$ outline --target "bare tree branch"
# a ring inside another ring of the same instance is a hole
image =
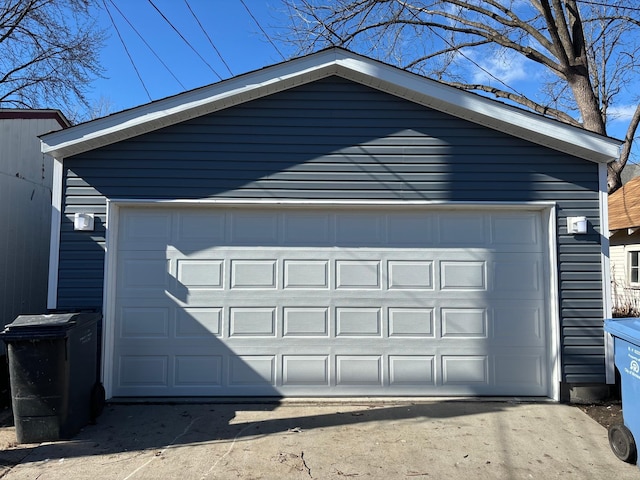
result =
[[[627,130],[624,141],[622,146],[620,159],[616,162],[613,162],[608,165],[608,185],[609,189],[621,182],[620,175],[630,156],[632,147],[638,127],[640,123],[640,105],[638,105],[635,110]]]
[[[27,106],[31,108],[58,108],[66,113],[74,102],[88,106],[86,91],[92,79],[101,74],[98,55],[104,40],[104,34],[93,19],[97,5],[94,0],[0,0],[0,104]]]
[[[475,47],[483,45],[486,45],[490,43],[488,40],[481,40],[479,41],[462,43],[458,45],[445,48],[440,50],[418,58],[413,59],[412,61],[404,65],[402,68],[406,70],[411,70],[421,63],[428,61],[429,59],[448,54],[457,52],[464,48]]]
[[[493,87],[482,84],[467,84],[455,82],[449,82],[445,81],[446,84],[462,89],[470,91],[482,91],[491,94],[497,98],[503,98],[526,107],[530,110],[534,111],[543,115],[559,119],[566,123],[574,126],[581,127],[581,124],[571,116],[561,111],[535,102],[529,98]]]

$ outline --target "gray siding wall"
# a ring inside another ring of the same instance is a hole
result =
[[[53,158],[41,153],[38,135],[60,129],[58,121],[53,118],[1,118],[0,123],[0,327],[12,322],[18,314],[42,313],[46,310],[51,210],[52,170]],[[0,344],[0,353],[4,352],[5,344]]]
[[[64,210],[61,239],[58,297],[59,308],[101,307],[102,299],[105,198],[200,199],[218,197],[231,198],[416,199],[438,201],[487,202],[553,201],[558,206],[558,254],[564,382],[573,383],[604,382],[603,318],[597,165],[458,119],[346,80],[329,78],[66,159],[64,174]],[[98,213],[95,233],[73,232],[72,214],[81,211]],[[566,216],[586,215],[590,223],[589,234],[577,237],[566,235]]]

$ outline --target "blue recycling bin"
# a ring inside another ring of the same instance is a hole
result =
[[[638,458],[635,438],[640,441],[640,318],[606,319],[603,328],[614,337],[614,353],[616,366],[620,374],[622,403],[623,424],[609,427],[608,435],[611,448],[618,458],[628,463],[637,463]]]

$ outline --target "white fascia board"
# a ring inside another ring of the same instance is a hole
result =
[[[594,133],[515,107],[469,92],[378,62],[353,55],[336,61],[340,68],[338,73],[342,76],[439,111],[530,141],[589,160],[600,163],[607,163],[619,159],[621,141]]]
[[[621,142],[574,127],[468,92],[429,79],[345,50],[333,48],[242,75],[237,77],[138,107],[64,130],[43,136],[43,152],[59,157],[73,155],[197,117],[336,74],[340,76],[475,123],[595,162],[606,163],[617,159]]]

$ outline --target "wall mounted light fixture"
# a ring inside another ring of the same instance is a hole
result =
[[[567,217],[567,230],[568,234],[587,234],[587,220],[585,216],[578,216],[576,217]]]
[[[74,230],[81,231],[94,231],[94,214],[90,213],[74,213]]]

